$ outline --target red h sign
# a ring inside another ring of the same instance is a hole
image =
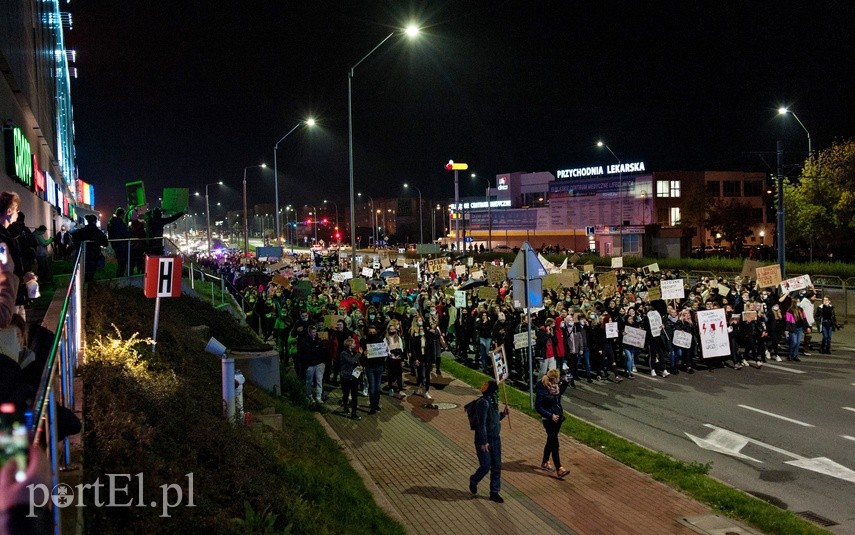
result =
[[[146,255],[145,261],[144,293],[147,298],[170,297],[176,297],[181,295],[182,261],[181,257],[175,256],[152,256]]]

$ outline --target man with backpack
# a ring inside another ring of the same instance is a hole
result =
[[[496,381],[490,380],[481,387],[482,396],[465,407],[470,420],[470,428],[475,431],[475,448],[479,463],[479,467],[470,478],[469,489],[472,494],[477,494],[477,485],[486,474],[490,472],[490,500],[499,503],[504,503],[503,498],[499,495],[501,484],[501,456],[500,421],[510,412],[507,406],[500,412],[498,408],[498,385]]]

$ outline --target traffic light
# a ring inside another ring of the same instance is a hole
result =
[[[337,240],[341,238],[341,234],[338,232],[336,232],[335,235],[335,237]]]
[[[310,219],[309,217],[306,221],[307,226],[308,225],[311,225],[312,223],[311,217]]]
[[[326,225],[328,224],[328,220],[329,219],[325,218],[322,220],[322,224]]]

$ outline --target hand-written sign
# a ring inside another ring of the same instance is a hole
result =
[[[761,288],[775,286],[781,283],[782,279],[780,265],[777,264],[763,267],[757,267],[756,270],[757,286]]]
[[[614,269],[622,268],[623,266],[623,257],[613,257],[611,260],[611,267]]]
[[[741,273],[741,277],[746,278],[751,278],[755,276],[757,268],[763,268],[763,263],[758,261],[746,259],[743,264]]]
[[[664,279],[660,281],[661,299],[683,299],[685,296],[684,279]]]
[[[605,334],[607,339],[617,338],[619,334],[618,330],[618,326],[617,322],[609,322],[605,324]]]
[[[495,284],[500,284],[507,279],[505,268],[489,264],[486,267],[488,283],[492,285]]]
[[[672,342],[674,346],[684,348],[690,348],[692,341],[692,335],[687,332],[679,330],[675,330],[673,334],[673,338]]]
[[[623,343],[634,347],[643,348],[645,343],[646,333],[644,329],[629,326],[625,326],[624,332]]]
[[[647,297],[648,301],[654,301],[662,299],[661,287],[657,286],[653,286],[648,288]]]
[[[488,300],[493,300],[497,299],[498,295],[498,290],[499,289],[487,286],[485,287],[478,287],[478,298]]]
[[[662,329],[663,324],[662,322],[662,318],[658,311],[652,310],[647,313],[648,320],[650,327],[651,334],[654,338],[660,336]]]
[[[728,336],[725,311],[721,308],[709,310],[698,310],[697,316],[700,334],[700,341],[702,357],[707,358],[717,357],[730,355],[730,344]]]
[[[356,293],[361,292],[365,292],[367,289],[367,284],[365,279],[361,277],[356,278],[352,278],[349,282],[350,286],[352,292]]]
[[[528,330],[523,332],[515,334],[513,340],[514,345],[514,349],[523,349],[528,347],[529,338],[529,334]],[[534,344],[535,340],[534,334],[532,334],[531,337],[532,344]]]
[[[384,342],[369,344],[366,345],[366,358],[380,358],[388,356],[388,350],[386,342]]]
[[[810,287],[812,283],[809,275],[802,275],[797,277],[791,278],[781,282],[780,284],[782,292],[789,292],[801,290]]]
[[[428,263],[428,271],[434,273],[438,273],[442,267],[446,265],[446,260],[443,258],[438,258],[436,259],[429,259],[427,263]]]
[[[403,288],[411,288],[417,286],[418,282],[418,276],[416,268],[401,268],[399,272],[400,282],[400,286]]]
[[[612,271],[600,274],[598,277],[599,282],[603,287],[609,286],[613,288],[617,288],[617,279],[616,272]]]
[[[466,291],[458,291],[460,290],[454,292],[455,304],[456,307],[466,307],[467,305]]]

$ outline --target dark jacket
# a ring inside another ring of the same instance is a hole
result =
[[[298,344],[298,354],[300,359],[301,365],[305,368],[317,365],[323,363],[326,352],[323,346],[323,342],[317,335],[313,338],[309,334],[300,340]]]
[[[475,431],[475,445],[489,444],[490,442],[498,439],[500,435],[500,421],[506,416],[498,411],[498,399],[494,396],[483,396],[476,401],[475,412],[477,425]]]
[[[535,392],[536,395],[535,408],[540,415],[544,419],[550,420],[554,414],[558,414],[562,422],[564,418],[564,414],[561,402],[561,398],[565,391],[569,383],[562,380],[558,383],[558,394],[551,394],[548,389],[542,382],[538,382]]]

